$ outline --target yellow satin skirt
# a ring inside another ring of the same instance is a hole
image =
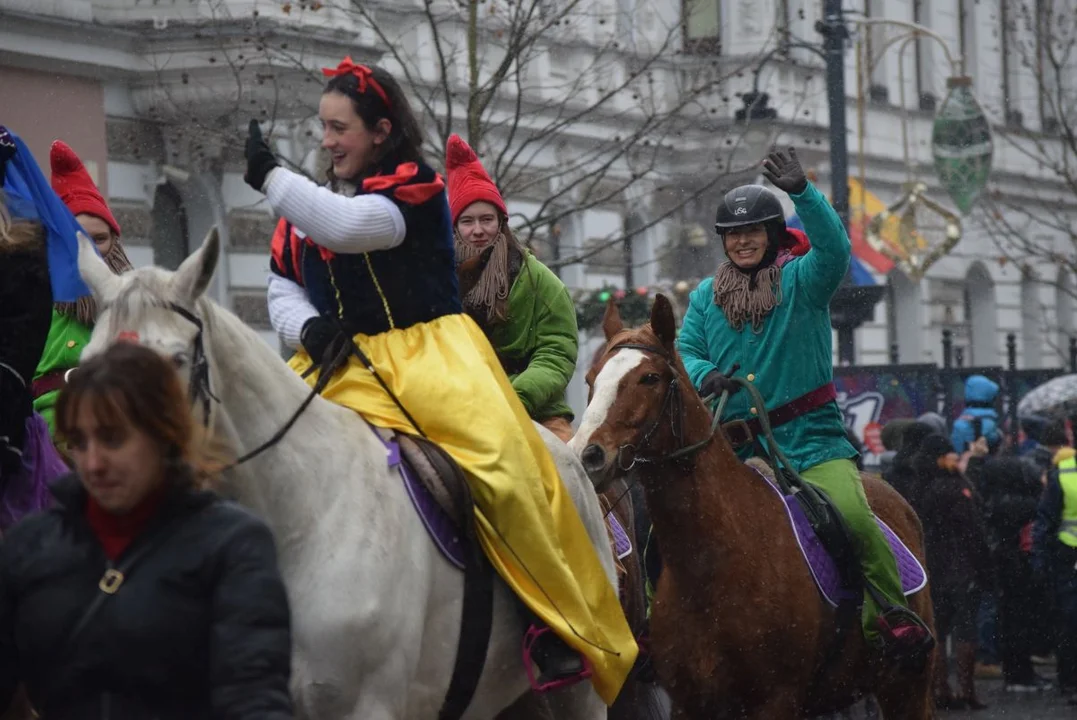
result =
[[[528,607],[569,645],[584,655],[594,668],[593,684],[607,705],[615,700],[639,652],[614,588],[609,583],[572,499],[563,485],[549,452],[512,387],[485,335],[468,315],[459,314],[373,336],[357,335],[353,339],[425,434],[454,458],[466,473],[476,506],[477,535],[492,565]],[[324,398],[357,411],[372,424],[414,434],[414,429],[375,378],[354,356],[346,369],[338,372],[323,391]],[[289,362],[298,373],[306,372],[312,362],[302,349]],[[317,379],[316,371],[307,379],[312,385]]]

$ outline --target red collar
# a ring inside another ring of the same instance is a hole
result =
[[[158,510],[165,493],[163,487],[146,498],[130,512],[123,515],[118,515],[110,513],[100,506],[91,496],[87,496],[85,515],[89,525],[110,560],[116,560],[126,549],[135,538],[143,532]]]

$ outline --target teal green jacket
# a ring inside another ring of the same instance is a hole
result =
[[[707,373],[716,369],[726,374],[738,362],[737,376],[749,378],[760,391],[769,412],[833,380],[833,354],[829,304],[850,266],[851,244],[839,217],[825,198],[810,182],[802,194],[791,196],[811,245],[811,251],[784,264],[781,275],[781,300],[756,331],[748,321],[739,332],[730,327],[722,310],[714,304],[713,277],[703,281],[691,294],[677,345],[692,382],[698,388]],[[857,452],[847,440],[842,415],[835,401],[773,429],[775,440],[799,472],[830,460],[855,457]],[[751,419],[749,394],[741,392],[729,398],[724,419]]]

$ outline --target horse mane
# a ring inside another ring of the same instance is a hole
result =
[[[167,307],[169,302],[167,297],[168,277],[157,268],[143,268],[131,272],[124,286],[106,307],[112,310],[110,322],[112,332],[122,325],[138,325],[151,310]]]

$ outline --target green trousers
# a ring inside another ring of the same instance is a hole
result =
[[[907,606],[895,557],[868,504],[859,473],[854,463],[846,458],[824,462],[800,473],[803,479],[825,492],[840,512],[850,531],[854,550],[860,562],[864,577],[890,605]],[[865,636],[870,642],[878,637],[876,620],[881,610],[870,593],[865,592],[862,621]]]

